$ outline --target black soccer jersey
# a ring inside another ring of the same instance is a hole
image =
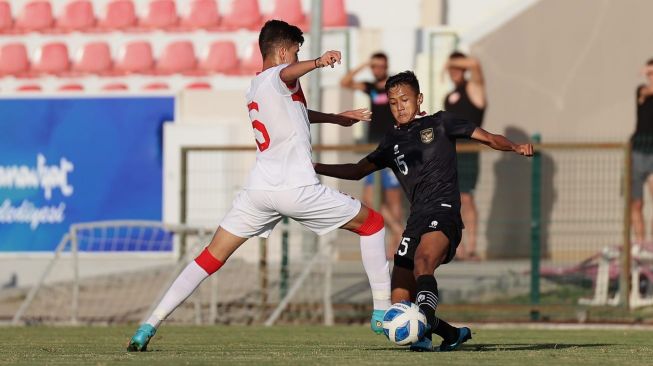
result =
[[[398,126],[387,132],[383,140],[375,150],[367,156],[368,160],[380,168],[388,167],[392,169],[400,182],[411,203],[411,211],[430,211],[439,207],[447,207],[460,208],[460,195],[458,185],[455,142],[456,138],[469,138],[477,126],[476,124],[460,118],[448,112],[440,111],[433,115],[418,118],[407,124]]]

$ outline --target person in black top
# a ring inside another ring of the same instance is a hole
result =
[[[441,111],[428,117],[419,110],[424,97],[420,92],[418,80],[412,72],[406,71],[391,77],[386,83],[391,109],[396,125],[384,138],[375,151],[355,164],[315,164],[315,169],[318,174],[345,179],[357,180],[378,169],[390,167],[397,176],[411,204],[410,214],[405,232],[395,255],[395,265],[392,275],[392,302],[415,301],[426,315],[430,330],[443,338],[439,351],[452,351],[472,337],[468,327],[456,328],[435,316],[438,299],[437,283],[433,274],[437,267],[452,260],[461,237],[463,225],[460,213],[460,195],[458,185],[455,142],[457,138],[471,138],[497,150],[512,151],[522,155],[532,156],[534,147],[530,144],[515,144],[503,136],[491,134],[472,123],[451,113]],[[431,332],[427,332],[426,337],[411,346],[411,350],[432,351]]]
[[[638,86],[636,95],[637,101],[637,121],[635,131],[631,138],[632,150],[632,170],[631,193],[631,214],[634,233],[637,244],[642,244],[645,239],[645,229],[643,213],[643,187],[648,177],[653,171],[653,58],[647,62],[647,64],[643,70],[649,83]],[[653,191],[653,186],[650,186],[651,191]]]
[[[394,119],[390,111],[385,85],[388,75],[388,58],[385,53],[377,52],[372,55],[369,61],[348,72],[341,80],[341,86],[346,88],[364,92],[369,96],[372,115],[372,119],[368,129],[367,142],[377,144],[381,141],[386,132],[392,129],[394,125]],[[380,210],[390,230],[390,245],[388,245],[388,258],[392,258],[401,237],[403,217],[401,188],[395,175],[388,169],[384,169],[380,174],[383,193],[383,204]],[[365,205],[372,208],[374,201],[374,187],[375,174],[370,174],[365,178],[362,200]],[[369,67],[375,80],[371,81],[359,82],[354,80],[356,74]]]
[[[453,52],[445,66],[451,80],[455,86],[454,90],[447,94],[444,101],[445,110],[453,113],[462,118],[474,123],[477,127],[481,127],[487,103],[483,74],[480,63],[477,59],[469,57],[460,52]],[[458,163],[459,181],[461,196],[463,222],[466,224],[465,237],[457,253],[457,258],[461,259],[478,260],[478,255],[476,251],[477,233],[477,224],[478,216],[473,194],[477,183],[480,165],[479,160],[480,156],[479,152],[460,152],[458,156]],[[469,80],[465,76],[465,71],[469,71]],[[459,146],[466,142],[458,142]]]

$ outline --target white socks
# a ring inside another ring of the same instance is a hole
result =
[[[386,257],[385,244],[385,228],[381,228],[378,232],[368,236],[360,236],[361,253],[363,265],[367,274],[372,292],[374,310],[387,310],[390,306],[391,283],[389,269],[389,263]]]
[[[209,276],[207,272],[193,259],[179,275],[168,290],[161,301],[146,322],[156,328],[165,319],[185,300],[189,297],[205,278]]]

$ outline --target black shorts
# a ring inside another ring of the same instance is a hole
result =
[[[481,155],[477,152],[467,152],[457,154],[457,169],[458,173],[459,189],[461,193],[473,193],[475,189],[479,175],[480,163],[479,159]]]
[[[422,235],[430,232],[439,231],[446,235],[449,240],[449,249],[446,257],[442,264],[450,262],[454,257],[458,246],[461,240],[463,225],[459,209],[452,208],[438,210],[427,213],[411,213],[399,246],[394,256],[394,262],[395,266],[413,270],[415,253],[420,243]]]

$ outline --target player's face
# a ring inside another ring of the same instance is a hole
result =
[[[464,69],[451,67],[448,70],[449,76],[452,82],[457,85],[463,82],[464,80]]]
[[[387,74],[388,66],[387,61],[383,58],[380,57],[376,58],[372,58],[370,62],[370,67],[374,77],[378,81],[384,80],[387,78]]]
[[[296,43],[291,46],[287,48],[286,47],[282,48],[281,49],[280,53],[281,63],[288,64],[296,63],[298,60],[298,54],[300,47],[301,46],[297,43]]]
[[[647,79],[649,82],[649,84],[653,85],[653,71],[648,71],[646,74]]]
[[[400,84],[395,86],[388,91],[388,96],[391,112],[396,121],[399,125],[411,122],[420,111],[420,106],[423,100],[423,96],[421,93],[417,93],[410,85]]]

